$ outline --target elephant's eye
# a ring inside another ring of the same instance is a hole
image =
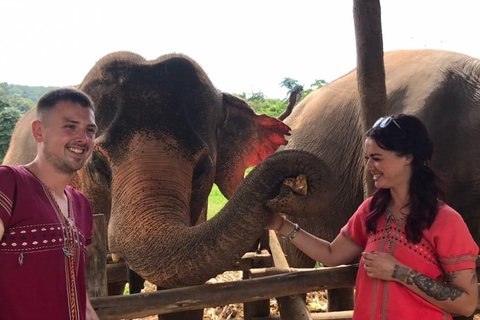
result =
[[[201,189],[208,180],[211,174],[212,162],[211,157],[207,155],[204,155],[200,160],[194,170],[192,180],[192,189],[195,190]]]
[[[110,188],[112,180],[112,173],[110,167],[107,162],[106,158],[98,151],[94,151],[86,167],[89,177],[98,184]]]

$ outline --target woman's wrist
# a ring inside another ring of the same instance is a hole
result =
[[[297,224],[292,222],[287,219],[284,218],[284,220],[276,231],[276,232],[284,238],[287,239],[291,240],[299,234],[300,228]]]
[[[277,233],[281,233],[280,232],[282,229],[285,223],[285,219],[286,220],[283,216],[281,220],[281,221],[278,227],[273,230]]]

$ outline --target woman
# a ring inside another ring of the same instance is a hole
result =
[[[477,306],[478,292],[475,263],[479,251],[460,215],[441,200],[443,195],[438,185],[438,179],[428,164],[433,152],[433,147],[425,127],[419,119],[412,115],[402,115],[380,118],[366,134],[365,149],[368,171],[372,174],[377,190],[374,195],[363,202],[332,243],[318,238],[301,229],[295,224],[285,219],[279,214],[275,214],[267,227],[288,239],[311,258],[327,266],[335,266],[348,263],[361,255],[356,284],[354,319],[452,319],[451,314],[470,316]]]

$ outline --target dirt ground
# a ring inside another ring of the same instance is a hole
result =
[[[228,320],[232,319],[239,320],[243,320],[243,304],[240,303],[212,308],[205,308],[204,313],[203,320]],[[307,294],[307,307],[310,312],[325,312],[327,306],[326,295],[324,291],[319,291]],[[236,281],[242,280],[242,271],[230,271],[222,274],[206,282],[212,284],[216,283]],[[270,299],[270,305],[271,315],[278,315],[278,306],[275,299]],[[146,282],[145,289],[141,292],[151,292],[156,290],[155,286]],[[136,320],[156,320],[158,316],[152,316],[150,317],[135,319]]]

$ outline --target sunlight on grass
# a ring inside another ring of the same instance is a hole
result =
[[[213,185],[213,187],[208,200],[208,206],[207,219],[209,219],[213,217],[217,212],[221,210],[228,200],[224,197],[218,188],[217,185]]]
[[[228,201],[223,195],[218,188],[216,184],[214,184],[208,199],[208,206],[207,219],[209,219],[216,215],[223,207],[227,202]],[[249,167],[245,172],[245,176],[252,171],[254,167]]]

